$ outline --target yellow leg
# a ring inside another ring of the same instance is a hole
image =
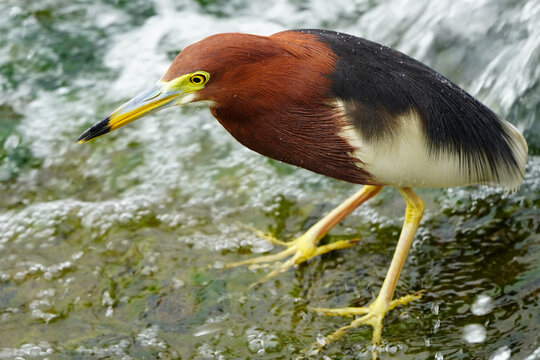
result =
[[[413,300],[420,299],[420,293],[409,295],[392,301],[394,291],[409,250],[422,217],[424,209],[424,204],[420,197],[413,192],[411,188],[400,188],[399,190],[407,204],[404,223],[396,249],[391,263],[379,294],[375,301],[366,307],[333,309],[323,308],[314,308],[313,310],[330,315],[349,316],[364,315],[355,319],[348,325],[337,330],[326,338],[327,341],[333,341],[341,337],[347,330],[358,327],[362,325],[369,325],[373,327],[373,332],[372,341],[374,346],[372,352],[374,360],[377,356],[377,346],[380,342],[382,329],[382,322],[386,312],[399,305],[404,305]]]
[[[317,247],[317,243],[337,224],[341,221],[360,205],[380,192],[383,186],[376,186],[366,185],[358,192],[349,198],[316,223],[305,233],[293,241],[287,242],[283,242],[263,234],[257,230],[258,234],[273,243],[286,246],[286,249],[276,254],[268,255],[236,262],[225,265],[226,268],[230,268],[245,265],[259,264],[269,262],[276,262],[290,257],[288,260],[278,263],[275,269],[257,283],[263,282],[276,275],[287,270],[292,266],[306,261],[316,256],[333,250],[351,247],[358,240],[346,240],[334,242],[330,244]]]

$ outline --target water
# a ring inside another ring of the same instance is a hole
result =
[[[153,1],[81,1],[53,0],[30,2],[7,0],[0,2],[0,341],[0,359],[141,358],[225,359],[254,357],[268,359],[289,358],[349,320],[315,315],[308,307],[362,306],[372,300],[383,280],[403,217],[404,203],[394,189],[388,189],[333,230],[329,239],[363,238],[353,249],[328,254],[249,291],[248,286],[268,270],[212,269],[210,265],[239,260],[270,248],[244,225],[251,225],[287,240],[297,235],[358,188],[263,158],[238,145],[203,107],[166,110],[84,146],[71,143],[84,129],[121,103],[158,80],[179,50],[193,42],[216,32],[233,31],[268,34],[289,28],[329,28],[359,35],[397,48],[435,67],[516,125],[527,137],[531,152],[525,182],[515,195],[484,187],[419,191],[427,203],[427,212],[397,288],[397,296],[425,289],[423,299],[391,313],[385,320],[381,358],[418,359],[540,359],[540,312],[538,293],[540,286],[540,127],[539,114],[540,4],[536,1],[376,1],[324,0],[259,2],[245,0]],[[361,327],[319,353],[319,358],[369,359],[371,330]]]

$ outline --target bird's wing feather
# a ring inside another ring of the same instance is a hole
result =
[[[299,30],[315,35],[335,53],[337,58],[335,70],[330,76],[332,83],[331,96],[337,99],[350,123],[357,135],[357,145],[370,148],[372,152],[388,151],[397,154],[393,159],[401,165],[408,158],[412,169],[415,161],[424,161],[426,166],[416,166],[421,173],[441,171],[444,162],[451,167],[447,171],[455,171],[456,184],[442,184],[424,182],[423,186],[448,186],[475,183],[497,184],[511,188],[517,188],[523,179],[527,154],[527,146],[524,139],[512,125],[501,119],[492,111],[458,86],[429,67],[396,50],[358,37],[325,30]],[[422,186],[422,184],[405,184],[401,186]]]

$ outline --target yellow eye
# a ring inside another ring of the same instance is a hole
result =
[[[203,84],[208,80],[206,76],[203,74],[198,73],[191,76],[189,80],[192,84],[198,85],[202,85]]]

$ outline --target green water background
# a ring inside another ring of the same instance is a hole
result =
[[[71,143],[85,129],[131,96],[155,83],[180,49],[212,33],[230,31],[269,34],[288,28],[327,28],[343,31],[393,46],[427,63],[472,93],[523,131],[531,148],[526,178],[520,190],[512,195],[480,185],[457,189],[420,189],[428,208],[395,293],[399,296],[425,289],[422,300],[391,312],[385,320],[381,359],[540,359],[540,120],[540,4],[536,1],[467,1],[281,0],[273,2],[209,0],[187,1],[157,0],[38,1],[2,0],[0,10],[0,359],[288,359],[299,355],[305,347],[350,320],[316,315],[308,307],[363,306],[374,299],[384,278],[403,219],[404,202],[394,189],[387,189],[336,227],[324,240],[362,238],[354,248],[324,255],[249,291],[247,286],[265,275],[268,270],[218,270],[221,264],[276,250],[243,226],[250,225],[286,240],[296,237],[359,187],[264,158],[238,145],[202,106],[160,112],[87,145]],[[370,359],[371,328],[357,328],[313,359]]]

